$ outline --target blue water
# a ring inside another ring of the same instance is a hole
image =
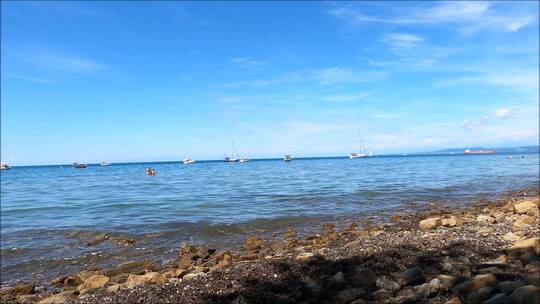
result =
[[[338,221],[391,212],[415,210],[432,202],[438,202],[450,207],[470,204],[480,197],[492,198],[506,191],[535,186],[539,181],[539,158],[537,154],[529,158],[515,158],[511,160],[505,155],[392,156],[350,160],[345,158],[299,159],[288,162],[277,160],[255,161],[247,163],[201,162],[188,166],[177,163],[156,163],[149,165],[155,168],[157,175],[153,177],[144,174],[144,168],[150,164],[114,164],[109,167],[91,166],[85,169],[55,166],[18,167],[1,173],[1,221],[2,283],[17,279],[39,279],[57,271],[64,271],[92,264],[101,265],[112,259],[122,260],[123,254],[131,257],[150,253],[157,257],[166,256],[182,242],[188,241],[222,243],[239,239],[244,234],[257,229],[277,229],[320,222],[321,219]],[[113,235],[134,237],[138,241],[134,247],[119,246],[110,241],[95,247],[86,246],[86,241],[98,231]]]

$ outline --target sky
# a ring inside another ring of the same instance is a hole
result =
[[[79,162],[124,162],[192,159],[220,159],[231,153],[231,140],[235,143],[241,155],[253,158],[293,156],[344,156],[358,149],[358,131],[362,134],[367,150],[374,154],[430,151],[447,148],[478,146],[492,147],[539,145],[539,9],[537,1],[521,2],[295,2],[44,2],[1,1],[1,159],[12,165],[52,164]]]

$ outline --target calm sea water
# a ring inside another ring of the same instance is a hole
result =
[[[191,165],[182,165],[178,163],[153,163],[157,176],[146,176],[143,169],[150,164],[114,164],[109,167],[91,166],[86,169],[56,166],[18,167],[1,173],[1,258],[2,284],[10,283],[14,280],[39,280],[92,265],[105,266],[144,256],[162,260],[173,256],[181,242],[208,242],[217,246],[233,246],[247,234],[260,229],[280,230],[292,226],[308,227],[319,224],[321,220],[342,222],[370,216],[413,210],[424,206],[431,202],[438,202],[451,207],[469,204],[480,197],[492,198],[506,191],[535,186],[539,181],[539,158],[537,154],[529,158],[508,159],[507,155],[392,156],[350,160],[345,158],[297,159],[287,163],[280,160],[253,161],[249,163],[201,162]],[[96,246],[87,246],[87,242],[100,232],[108,233],[111,239]],[[127,247],[119,244],[113,240],[126,237],[137,239],[136,245]]]

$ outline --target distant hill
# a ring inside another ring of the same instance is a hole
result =
[[[486,147],[474,147],[454,148],[435,151],[427,153],[431,154],[458,154],[463,153],[465,149],[476,150],[495,150],[499,153],[540,153],[540,146],[522,146],[520,147],[502,147],[498,148]]]

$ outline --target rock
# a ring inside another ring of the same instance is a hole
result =
[[[507,264],[508,259],[506,255],[501,255],[495,259],[491,261],[492,264],[505,265]]]
[[[493,266],[491,267],[487,267],[478,269],[477,272],[480,274],[485,274],[489,273],[496,274],[502,274],[503,272],[500,268]]]
[[[85,281],[91,277],[95,275],[102,275],[103,273],[103,271],[98,269],[99,270],[86,270],[78,272],[74,277],[78,284],[77,285]]]
[[[508,256],[513,259],[524,257],[527,258],[534,258],[535,255],[540,255],[540,237],[534,237],[523,240],[515,242],[514,245],[506,249]]]
[[[116,275],[112,277],[110,282],[113,283],[122,284],[126,282],[129,275],[130,274],[124,273]]]
[[[193,265],[199,265],[205,262],[209,259],[211,255],[215,253],[215,249],[210,249],[205,246],[196,246],[187,244],[183,244],[180,250],[179,262],[178,263],[178,268],[186,269]],[[254,243],[252,243],[254,237],[246,239],[246,244],[253,246]]]
[[[501,212],[494,212],[492,216],[494,217],[496,222],[499,223],[503,223],[505,219],[505,214]]]
[[[263,247],[261,246],[265,243],[264,242],[261,238],[256,236],[252,236],[247,238],[244,245],[246,249],[253,251],[257,251]]]
[[[498,293],[496,294],[482,303],[483,304],[503,304],[508,302],[508,296],[504,293]]]
[[[496,285],[497,281],[496,277],[492,274],[481,274],[475,276],[464,282],[456,286],[454,290],[458,293],[467,294],[473,291],[476,291],[484,287],[488,287]]]
[[[350,288],[344,290],[340,292],[336,295],[336,302],[339,303],[350,303],[355,300],[359,298],[367,292],[364,289],[360,288]]]
[[[537,273],[530,274],[526,273],[521,273],[520,276],[525,283],[528,284],[534,285],[538,287],[540,287],[540,273],[537,272]]]
[[[400,221],[400,216],[396,215],[392,215],[391,217],[391,221],[392,223],[396,223]]]
[[[394,299],[397,303],[405,303],[414,302],[418,299],[412,287],[406,287],[399,291]]]
[[[67,277],[64,281],[64,290],[68,291],[69,290],[74,290],[78,285],[82,284],[82,281],[77,277],[78,278],[71,277]]]
[[[487,286],[471,292],[467,295],[467,303],[475,304],[479,304],[489,299],[493,290],[493,287]]]
[[[416,294],[420,297],[427,298],[433,295],[437,294],[443,285],[441,281],[439,279],[435,278],[428,283],[425,283],[421,285],[416,287]]]
[[[154,262],[146,260],[148,261],[138,261],[126,262],[119,265],[113,269],[108,270],[104,271],[104,275],[111,277],[124,273],[131,274],[142,274],[148,271],[157,271],[158,267],[156,266]]]
[[[80,291],[87,289],[94,289],[101,288],[107,284],[110,281],[109,277],[102,275],[97,274],[99,275],[94,275],[90,277],[80,285],[77,286],[77,290]]]
[[[334,275],[331,281],[332,281],[333,286],[335,286],[339,288],[343,288],[346,284],[345,276],[343,272],[340,271]]]
[[[287,232],[286,237],[291,238],[296,238],[298,234],[297,233],[296,229],[294,228],[289,228]]]
[[[311,258],[315,255],[313,253],[309,252],[301,252],[303,253],[299,253],[295,258],[297,260],[306,260]]]
[[[455,217],[451,215],[445,215],[441,220],[441,222],[442,226],[449,227],[453,227],[457,225],[457,221],[456,217]]]
[[[351,276],[351,283],[355,286],[360,286],[366,288],[370,288],[376,285],[376,276],[374,272],[370,269],[366,269],[364,270],[355,271]]]
[[[163,275],[157,272],[152,272],[142,275],[130,274],[125,284],[126,288],[132,288],[137,285],[148,283],[152,284],[161,285],[165,284],[167,281]]]
[[[442,224],[441,219],[438,217],[433,217],[435,218],[430,218],[420,221],[419,226],[420,230],[425,231],[436,228]]]
[[[526,222],[522,220],[524,220],[524,218],[520,218],[514,222],[512,226],[513,230],[516,231],[524,231],[528,230],[531,226],[531,224],[526,223]]]
[[[373,298],[378,302],[381,303],[383,303],[387,301],[391,298],[393,294],[391,291],[384,289],[380,289],[372,293]]]
[[[510,232],[506,233],[506,234],[502,236],[502,239],[506,241],[510,241],[514,242],[520,239],[518,238],[520,237],[516,236],[513,232]]]
[[[187,270],[178,268],[173,268],[175,269],[171,269],[163,273],[163,276],[166,278],[180,278],[184,276],[184,275],[188,273]]]
[[[447,289],[450,289],[454,287],[456,283],[458,278],[456,276],[441,274],[436,277],[438,279],[439,279],[443,287]]]
[[[327,223],[323,224],[323,230],[326,232],[331,233],[329,232],[334,232],[335,226],[334,224],[330,223]]]
[[[484,223],[493,223],[495,222],[495,218],[491,216],[483,214],[477,216],[477,222]]]
[[[3,290],[0,293],[3,296],[7,295],[16,296],[27,294],[30,294],[34,293],[35,288],[35,284],[19,284],[17,286]]]
[[[526,285],[516,289],[511,295],[510,298],[511,302],[515,304],[536,304],[540,303],[540,289],[537,287],[533,285]]]
[[[514,290],[522,286],[526,285],[527,284],[523,281],[521,280],[517,280],[515,281],[507,281],[499,282],[497,286],[499,291],[508,294],[512,293]]]
[[[384,276],[382,276],[376,279],[376,286],[382,289],[384,289],[390,291],[395,291],[399,290],[401,286],[396,282]]]
[[[353,223],[352,223],[346,227],[346,230],[349,231],[353,231],[357,229],[358,225],[359,224]]]
[[[184,275],[185,276],[181,279],[184,281],[190,281],[200,276],[204,276],[206,274],[203,272],[199,272],[197,273],[191,273]]]
[[[68,299],[70,297],[75,295],[75,291],[65,291],[60,293],[46,298],[39,301],[38,304],[58,304],[65,303]]]
[[[395,277],[396,277],[398,283],[403,286],[408,285],[420,283],[422,283],[426,280],[422,272],[420,267],[416,266],[415,266],[397,274]]]
[[[61,285],[63,285],[65,280],[67,279],[67,276],[62,276],[60,277],[59,277],[55,279],[50,282],[50,285],[56,286]]]
[[[116,284],[112,285],[108,287],[107,286],[106,292],[109,293],[113,293],[118,292],[119,289],[120,291],[121,285],[122,284]]]
[[[362,240],[356,240],[345,244],[344,247],[347,248],[355,248],[359,247],[362,243]]]
[[[462,302],[460,298],[458,297],[452,297],[452,298],[448,300],[448,301],[444,303],[447,304],[462,304]]]
[[[515,204],[513,208],[515,213],[520,214],[524,214],[529,212],[530,210],[533,214],[538,208],[539,207],[535,204],[531,202],[526,201],[516,204]]]
[[[539,261],[535,261],[526,265],[525,268],[528,271],[533,273],[538,272],[540,272],[540,263]]]

